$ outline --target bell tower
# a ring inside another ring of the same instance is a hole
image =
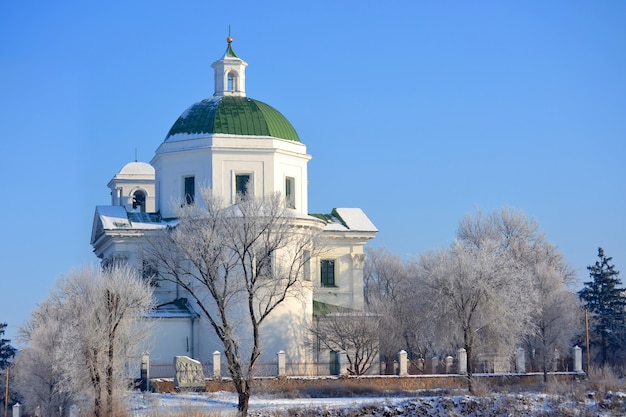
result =
[[[214,96],[233,96],[246,97],[245,86],[245,69],[248,64],[236,55],[232,47],[233,38],[229,36],[227,39],[228,44],[227,49],[223,57],[219,60],[213,63],[215,88],[214,91]]]

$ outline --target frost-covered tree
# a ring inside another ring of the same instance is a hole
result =
[[[612,258],[605,256],[603,248],[598,248],[598,261],[593,265],[587,267],[591,280],[584,283],[584,287],[578,294],[584,304],[584,308],[588,310],[591,316],[591,324],[592,344],[600,349],[596,358],[601,367],[608,363],[615,364],[618,358],[618,350],[622,348],[626,338],[626,299],[621,281],[618,277],[619,273],[611,263]]]
[[[544,382],[547,382],[547,375],[548,371],[554,370],[555,361],[566,354],[571,347],[571,343],[576,334],[580,329],[581,309],[575,294],[568,290],[566,286],[574,276],[573,270],[564,262],[560,253],[549,243],[540,240],[528,247],[523,258],[536,290],[536,298],[537,308],[531,318],[537,332],[528,335],[526,342],[527,351],[531,354],[531,363],[541,369],[544,375]]]
[[[82,405],[83,409],[89,409],[95,417],[115,416],[121,403],[123,391],[127,385],[126,365],[130,358],[136,358],[136,349],[146,335],[137,324],[153,304],[151,287],[132,269],[121,265],[114,265],[104,271],[86,267],[74,270],[60,280],[48,299],[34,312],[32,318],[22,332],[28,344],[20,361],[20,391],[31,401],[27,406],[52,408],[66,405],[69,399]]]
[[[160,279],[169,280],[187,291],[223,345],[229,372],[238,395],[238,413],[243,416],[247,414],[254,368],[261,354],[261,338],[262,326],[271,314],[289,297],[299,297],[307,284],[304,280],[305,269],[321,245],[315,243],[321,229],[319,223],[295,215],[281,195],[273,193],[260,199],[240,194],[238,204],[228,206],[208,189],[202,189],[202,201],[180,207],[178,214],[179,224],[159,237],[151,240],[147,249],[158,264]]]
[[[463,219],[457,232],[457,240],[450,249],[430,252],[420,257],[419,281],[424,289],[423,299],[432,306],[432,319],[436,324],[439,345],[448,343],[451,348],[463,347],[467,351],[469,384],[470,390],[474,369],[473,357],[477,350],[493,353],[503,360],[507,359],[522,342],[525,337],[537,332],[533,317],[537,310],[537,289],[530,260],[544,244],[543,234],[539,232],[537,224],[522,213],[508,208],[504,208],[488,215],[478,212]]]
[[[419,263],[423,280],[424,295],[423,299],[430,307],[433,319],[437,323],[439,339],[448,343],[452,347],[463,347],[467,354],[468,389],[473,390],[474,352],[476,348],[487,346],[498,354],[506,356],[519,344],[530,326],[534,292],[528,274],[520,272],[511,258],[504,253],[496,242],[486,240],[477,246],[466,242],[456,241],[449,250],[432,251],[421,256]]]
[[[61,417],[67,414],[66,412],[72,403],[81,403],[81,395],[64,386],[64,367],[60,365],[65,362],[63,357],[64,353],[60,351],[59,347],[62,343],[64,320],[64,311],[60,309],[49,299],[42,303],[32,312],[31,319],[20,328],[19,337],[26,346],[17,355],[15,363],[15,383],[26,407],[33,411],[38,407],[40,415],[55,417]]]

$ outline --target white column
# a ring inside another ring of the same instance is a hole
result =
[[[405,350],[401,350],[398,354],[399,360],[399,376],[407,376],[408,374],[407,353]]]
[[[21,417],[21,405],[18,403],[16,403],[12,408],[12,416],[15,417]]]
[[[278,371],[278,377],[281,377],[286,375],[286,353],[282,350],[277,353]]]
[[[525,351],[523,348],[519,347],[516,352],[516,371],[519,373],[524,373],[526,369],[525,362]]]
[[[457,352],[458,360],[458,374],[464,375],[467,374],[467,354],[465,349],[464,348],[460,348]]]
[[[576,372],[582,373],[583,372],[582,365],[582,349],[578,346],[574,346],[573,350],[574,362],[574,367],[573,371]]]
[[[433,357],[431,360],[432,375],[437,373],[437,369],[439,361],[439,358],[437,357]]]
[[[348,374],[348,367],[347,352],[344,350],[340,350],[342,351],[337,352],[338,362],[338,366],[339,376],[347,376]]]
[[[221,354],[218,350],[213,353],[213,378],[217,379],[221,378]]]
[[[453,363],[453,357],[451,356],[447,356],[445,359],[445,371],[447,375],[449,372],[450,374]]]
[[[425,362],[423,358],[419,358],[417,361],[417,368],[423,373],[425,373],[425,366],[424,364]]]

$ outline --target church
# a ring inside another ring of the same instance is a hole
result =
[[[150,234],[176,224],[176,201],[192,204],[200,199],[200,187],[207,187],[229,204],[236,204],[238,194],[245,192],[259,198],[277,192],[281,193],[294,213],[320,224],[322,238],[327,250],[310,262],[310,293],[303,301],[286,300],[282,310],[287,309],[294,322],[312,324],[315,312],[330,306],[361,312],[364,307],[364,245],[376,236],[377,228],[360,208],[334,208],[323,214],[308,213],[307,166],[312,158],[292,125],[279,111],[267,104],[246,95],[246,62],[235,53],[229,36],[225,54],[211,65],[214,71],[214,92],[212,96],[193,104],[180,115],[157,148],[150,163],[134,161],[127,164],[107,183],[111,194],[111,205],[96,206],[91,237],[94,252],[104,267],[114,262],[125,262],[143,272],[144,277],[158,276],[158,272],[140,248]],[[169,283],[153,287],[157,306],[148,320],[152,322],[153,334],[149,348],[152,363],[171,364],[175,356],[188,356],[205,363],[211,361],[215,350],[220,351],[221,347],[193,301],[180,286]],[[304,346],[306,342],[304,336],[294,334],[276,319],[275,324],[266,326],[262,346],[261,362],[271,362],[279,350],[286,351],[287,361],[310,362],[329,359],[320,359],[320,353]]]

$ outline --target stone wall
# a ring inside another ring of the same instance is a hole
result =
[[[408,391],[442,389],[465,389],[467,385],[466,377],[462,375],[429,375],[427,376],[378,376],[301,378],[297,377],[259,378],[255,380],[256,387],[263,391],[283,392],[308,390],[342,388],[348,385],[353,389],[357,388],[397,391]],[[511,386],[533,386],[543,381],[543,373],[528,373],[526,374],[482,374],[473,376],[477,381],[502,387]],[[206,379],[206,392],[227,391],[234,391],[231,381],[225,377],[221,379]],[[174,379],[152,379],[150,383],[152,392],[175,392]],[[582,378],[584,374],[571,372],[549,373],[550,380],[569,381]]]

